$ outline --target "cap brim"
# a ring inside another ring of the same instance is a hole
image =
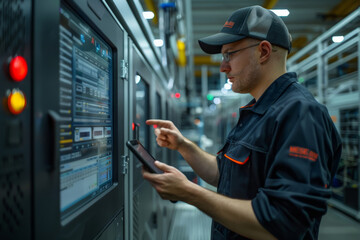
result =
[[[246,36],[229,34],[225,33],[218,33],[213,35],[212,35],[198,40],[200,46],[203,51],[209,54],[213,54],[220,53],[223,45],[238,41],[242,39],[246,38]]]

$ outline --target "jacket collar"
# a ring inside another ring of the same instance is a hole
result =
[[[260,114],[264,114],[269,108],[283,93],[287,88],[290,85],[296,82],[297,82],[297,74],[293,72],[289,72],[282,75],[271,84],[265,91],[259,99],[257,102],[254,98],[245,106],[241,107],[240,111],[241,110],[244,109],[250,110],[256,113]]]

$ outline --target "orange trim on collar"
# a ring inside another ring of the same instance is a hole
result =
[[[254,103],[250,105],[246,105],[239,108],[244,108],[251,107],[255,105],[255,103]]]

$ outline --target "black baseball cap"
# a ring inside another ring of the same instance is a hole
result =
[[[198,40],[201,48],[204,52],[211,54],[220,53],[223,45],[238,41],[245,38],[252,38],[262,40],[266,40],[273,44],[286,49],[287,49],[290,54],[291,48],[291,36],[285,24],[281,18],[271,11],[258,5],[239,9],[233,13],[227,20],[219,33],[203,38]]]

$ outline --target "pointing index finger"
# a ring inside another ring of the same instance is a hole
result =
[[[158,125],[156,126],[161,127],[170,128],[171,126],[171,122],[166,120],[154,119],[150,119],[146,121],[146,124],[149,125]]]

